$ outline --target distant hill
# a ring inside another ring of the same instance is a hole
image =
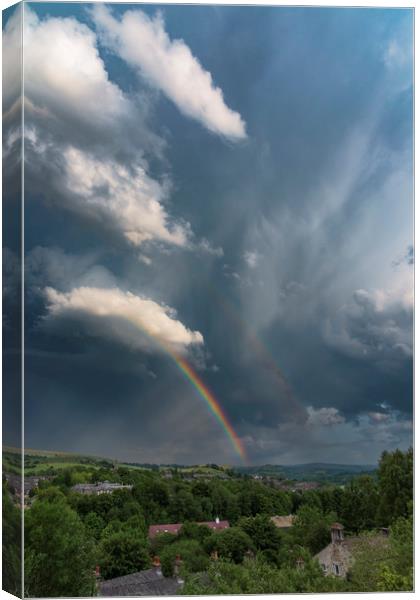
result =
[[[377,470],[377,465],[362,465],[346,464],[324,463],[305,463],[307,464],[287,465],[267,465],[244,467],[235,467],[234,471],[244,474],[257,475],[295,481],[315,481],[321,483],[327,483],[327,482],[340,484],[349,481],[353,476],[364,474],[372,474]]]
[[[206,464],[199,465],[157,464],[116,461],[105,457],[90,456],[67,452],[25,449],[25,467],[27,475],[38,474],[42,473],[49,469],[55,470],[77,466],[91,467],[95,469],[106,468],[111,468],[115,465],[132,469],[162,470],[177,469],[180,473],[187,475],[192,472],[217,476],[224,473],[253,476],[257,475],[287,481],[344,484],[351,480],[354,476],[366,473],[374,474],[377,467],[373,465],[364,465],[321,463],[312,463],[292,465],[276,465],[268,464],[256,466],[230,467],[226,465]],[[3,467],[6,472],[20,472],[20,449],[3,446]]]

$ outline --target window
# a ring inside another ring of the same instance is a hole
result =
[[[339,575],[340,573],[339,565],[337,563],[333,563],[333,571],[335,575]]]
[[[327,571],[327,565],[325,564],[321,564],[321,567],[324,573],[328,572]]]

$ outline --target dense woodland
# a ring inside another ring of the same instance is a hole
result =
[[[172,576],[176,555],[182,557],[183,594],[255,593],[408,590],[413,588],[413,455],[411,449],[406,452],[383,453],[376,474],[356,476],[344,486],[327,485],[315,490],[300,492],[286,492],[249,476],[230,473],[228,477],[187,481],[174,468],[169,478],[157,470],[135,469],[127,467],[103,468],[80,465],[62,469],[50,480],[41,482],[32,492],[31,506],[25,510],[25,595],[33,597],[87,596],[96,594],[94,571],[99,564],[101,577],[108,579],[150,568],[153,556],[159,555],[164,576]],[[343,524],[347,535],[358,535],[367,540],[380,527],[390,527],[389,545],[378,553],[367,543],[361,547],[347,580],[325,575],[313,556],[330,542],[330,526],[335,520]],[[13,593],[19,592],[19,561],[20,513],[10,488],[4,483],[3,510],[4,527],[3,542],[5,550],[3,559],[4,587]],[[72,491],[73,484],[105,480],[134,485],[132,490],[116,490],[112,494],[84,495]],[[180,535],[163,534],[151,541],[147,537],[149,524],[184,523]],[[294,526],[287,530],[279,530],[270,520],[270,516],[296,514]],[[216,516],[229,521],[230,528],[216,533],[194,522],[214,520]],[[296,568],[298,558],[302,568]]]

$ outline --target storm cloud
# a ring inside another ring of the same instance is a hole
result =
[[[265,7],[152,6],[114,5],[86,9],[81,5],[29,4],[26,8],[25,161],[25,231],[26,331],[27,446],[78,451],[147,462],[238,462],[238,458],[200,396],[175,365],[171,352],[182,354],[220,403],[247,451],[249,462],[375,462],[382,450],[411,444],[413,323],[412,11],[384,9],[316,9]],[[17,138],[12,127],[8,129],[6,160],[12,161]],[[12,43],[16,30],[12,15],[5,24],[4,35]]]

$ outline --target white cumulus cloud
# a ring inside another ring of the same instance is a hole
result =
[[[44,289],[47,302],[48,313],[47,321],[56,318],[70,316],[76,316],[80,319],[88,322],[89,318],[96,319],[96,328],[94,322],[90,323],[89,329],[97,336],[114,339],[130,347],[136,348],[159,349],[159,343],[169,346],[172,350],[182,353],[186,351],[189,346],[203,344],[203,335],[199,332],[190,330],[176,318],[176,311],[168,306],[159,304],[151,299],[141,297],[117,288],[78,287],[73,289],[69,292],[63,293],[51,287]],[[101,321],[98,327],[97,318]],[[121,326],[125,322],[127,326]]]
[[[110,81],[103,62],[99,55],[95,33],[85,25],[73,18],[49,18],[41,21],[31,9],[25,7],[25,21],[24,41],[25,95],[27,99],[27,108],[54,121],[54,127],[60,119],[67,118],[89,127],[114,127],[114,123],[119,119],[124,119],[128,112],[132,112],[132,106],[119,87]]]
[[[344,417],[340,415],[338,410],[333,407],[324,407],[317,409],[310,406],[307,408],[308,418],[307,422],[309,425],[320,426],[332,426],[344,423],[345,421]]]
[[[178,246],[187,246],[190,230],[189,225],[184,223],[170,223],[168,215],[162,203],[167,193],[165,186],[148,176],[141,166],[134,167],[130,170],[124,166],[109,160],[99,160],[76,148],[69,148],[64,152],[66,175],[66,188],[73,193],[78,209],[105,217],[111,226],[119,230],[132,245],[138,246],[147,241],[155,240]]]
[[[211,131],[234,140],[246,137],[245,124],[239,113],[230,109],[225,103],[221,89],[215,86],[210,73],[204,69],[183,40],[171,40],[164,27],[162,16],[158,13],[154,18],[150,18],[140,10],[126,11],[120,21],[113,17],[109,9],[102,5],[96,5],[93,10],[95,21],[105,43],[125,61],[140,71],[141,75],[153,86],[162,91],[179,109],[182,113],[199,121]]]

